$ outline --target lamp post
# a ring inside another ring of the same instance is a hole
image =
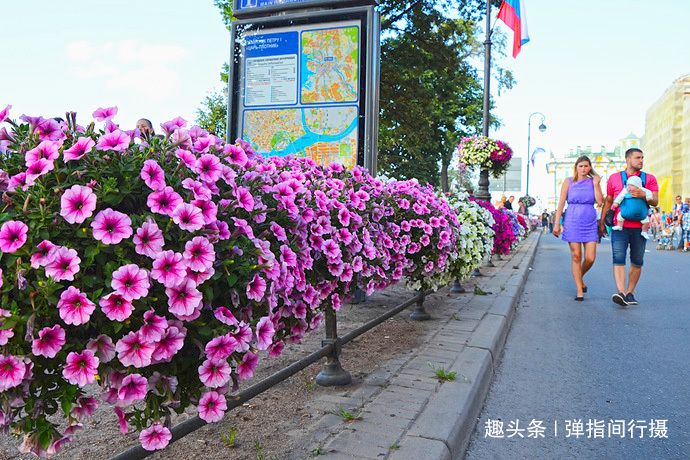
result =
[[[485,52],[484,73],[483,118],[483,135],[488,137],[489,132],[490,116],[489,112],[490,108],[490,73],[491,37],[492,33],[491,24],[491,1],[486,1],[486,37],[484,43]],[[481,169],[476,198],[481,201],[490,202],[491,198],[489,190],[489,171],[486,169]]]
[[[541,122],[538,128],[540,132],[544,132],[546,130],[546,126],[544,124],[545,117],[542,113],[538,112],[534,112],[529,116],[528,123],[528,130],[527,161],[526,188],[526,195],[529,196],[529,172],[531,157],[530,143],[531,131],[531,118],[535,115],[539,115],[542,117]]]

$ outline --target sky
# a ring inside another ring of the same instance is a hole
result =
[[[0,74],[0,105],[13,104],[11,116],[27,115],[64,116],[64,111],[75,110],[84,125],[98,107],[118,106],[119,112],[114,121],[130,130],[141,116],[153,120],[154,127],[179,115],[192,122],[207,93],[222,90],[219,74],[229,55],[229,35],[212,0],[163,0],[109,2],[78,0],[60,2],[37,0],[30,2],[3,2],[0,38],[2,45],[2,70]],[[505,57],[500,64],[512,70],[517,83],[514,88],[498,95],[493,81],[495,104],[492,114],[502,120],[503,126],[489,135],[508,142],[519,156],[526,152],[529,114],[543,112],[547,129],[543,134],[537,130],[541,116],[532,117],[531,150],[540,147],[562,157],[578,145],[613,148],[628,134],[644,135],[645,112],[674,80],[690,72],[690,11],[685,0],[580,0],[573,2],[546,0],[525,0],[530,39],[516,59]],[[549,186],[545,170],[546,155],[540,156],[530,174],[530,195],[548,194]],[[495,26],[506,34],[511,32],[500,22]]]
[[[495,97],[495,108],[491,113],[502,120],[504,126],[490,132],[490,136],[507,141],[519,156],[527,152],[528,120],[533,112],[544,113],[547,129],[543,134],[538,131],[541,115],[532,116],[530,150],[541,147],[557,156],[565,156],[577,146],[591,146],[597,151],[603,144],[610,152],[631,132],[640,137],[644,134],[646,111],[677,78],[690,73],[690,9],[686,0],[666,0],[653,2],[646,0],[580,0],[573,2],[546,0],[525,0],[530,39],[515,60],[510,56],[501,62],[513,71],[517,86]],[[547,179],[545,164],[547,155],[537,156],[535,167],[530,169],[530,195],[544,198],[553,186]],[[504,32],[513,34],[502,22],[497,27]],[[524,160],[523,177],[526,171],[526,160]],[[512,34],[508,42],[512,47]]]
[[[230,34],[212,0],[196,0],[96,1],[74,0],[62,1],[36,0],[31,2],[2,1],[0,40],[2,44],[2,70],[0,74],[0,105],[12,104],[11,118],[21,115],[63,116],[66,111],[77,111],[77,121],[86,124],[92,120],[92,113],[99,107],[117,106],[119,111],[114,121],[126,129],[134,128],[138,119],[143,117],[152,120],[154,127],[179,115],[189,121],[195,120],[197,110],[208,93],[223,90],[220,74],[223,63],[228,61]]]

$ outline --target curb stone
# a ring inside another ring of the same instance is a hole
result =
[[[309,458],[312,449],[320,448],[326,459],[450,460],[463,458],[487,395],[511,325],[519,299],[533,262],[542,232],[534,231],[514,253],[494,263],[496,267],[482,267],[485,276],[468,281],[493,294],[488,296],[474,295],[471,288],[466,294],[446,295],[447,289],[427,297],[426,308],[432,316],[424,341],[412,354],[398,357],[383,365],[383,369],[369,375],[357,389],[340,388],[330,395],[322,395],[314,406],[333,406],[333,402],[342,402],[345,407],[361,412],[361,422],[347,423],[336,417],[326,415],[316,420],[311,427],[286,433],[297,440],[302,447],[292,452],[290,458]],[[442,382],[434,379],[429,364],[457,374],[455,380]]]

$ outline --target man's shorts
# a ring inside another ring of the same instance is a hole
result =
[[[647,240],[641,234],[641,228],[627,228],[625,227],[621,230],[612,230],[611,236],[613,259],[613,265],[625,266],[626,260],[626,255],[629,246],[630,249],[630,259],[631,265],[642,268],[645,249]]]

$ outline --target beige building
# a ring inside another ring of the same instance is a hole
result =
[[[656,176],[660,186],[660,206],[666,210],[670,208],[676,195],[690,198],[690,75],[685,75],[672,83],[655,103],[647,110],[645,124],[645,134],[642,140],[642,146],[645,156],[644,170]]]
[[[634,147],[639,147],[640,143],[640,138],[632,134],[621,140],[621,144],[613,149],[613,151],[608,151],[604,145],[597,151],[590,146],[584,147],[577,146],[575,149],[571,149],[568,156],[556,158],[552,151],[550,159],[546,166],[549,175],[549,179],[553,184],[553,190],[547,198],[547,207],[550,209],[555,209],[557,205],[562,185],[565,180],[573,175],[573,167],[577,158],[583,155],[588,156],[592,162],[593,167],[596,172],[602,176],[601,186],[603,194],[605,195],[607,182],[610,175],[625,168],[624,152],[629,148]]]

